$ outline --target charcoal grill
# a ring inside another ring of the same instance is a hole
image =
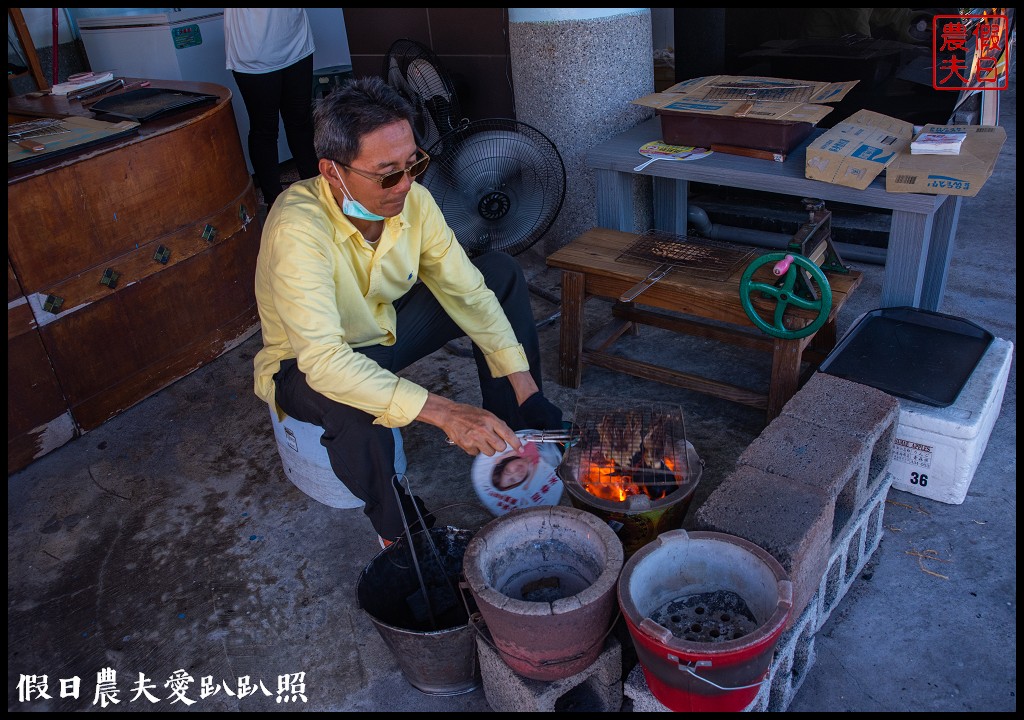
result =
[[[693,446],[686,440],[682,407],[669,403],[647,403],[625,406],[598,401],[581,399],[575,411],[575,424],[579,432],[579,440],[566,451],[558,471],[573,506],[593,513],[609,524],[621,540],[627,557],[664,531],[681,527],[702,473],[702,464]]]

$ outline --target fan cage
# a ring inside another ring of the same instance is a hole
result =
[[[382,67],[382,77],[388,85],[395,89],[413,105],[416,111],[416,119],[413,130],[419,146],[426,148],[436,143],[442,135],[456,128],[462,120],[460,108],[454,83],[435,53],[425,46],[411,39],[399,39],[393,43],[385,55]]]
[[[560,212],[564,200],[566,179],[564,164],[556,146],[539,129],[517,120],[502,117],[466,122],[443,136],[427,150],[433,160],[421,181],[434,197],[459,242],[472,258],[488,250],[500,250],[515,256],[531,247],[548,231]]]

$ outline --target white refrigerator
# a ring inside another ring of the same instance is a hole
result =
[[[233,95],[232,104],[246,161],[251,173],[247,144],[249,123],[245,108],[231,73],[226,68],[223,21],[223,8],[108,8],[92,9],[76,8],[72,12],[75,17],[91,69],[95,71],[112,71],[117,75],[143,78],[210,82],[228,87]],[[307,8],[315,38],[314,69],[352,64],[341,8]],[[279,130],[279,160],[283,162],[291,158],[282,124]]]

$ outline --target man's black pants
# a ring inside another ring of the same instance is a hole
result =
[[[314,128],[312,118],[312,100],[313,54],[283,69],[267,73],[246,73],[231,71],[246,109],[250,125],[247,140],[250,161],[253,167],[256,180],[264,196],[264,200],[269,208],[282,191],[278,145],[279,127],[282,122],[295,165],[301,179],[311,178],[319,174],[318,159],[314,145]]]
[[[290,417],[325,428],[321,441],[327,450],[333,471],[351,492],[365,503],[364,511],[379,535],[387,539],[398,538],[403,532],[401,511],[393,490],[395,444],[392,429],[373,423],[374,416],[350,406],[330,400],[310,388],[294,360],[283,362],[275,378],[277,402]],[[397,314],[396,343],[391,346],[372,346],[354,349],[396,373],[465,334],[450,318],[424,284],[418,282],[409,293],[395,303]],[[486,284],[496,295],[519,341],[523,346],[538,388],[542,388],[539,342],[526,279],[518,262],[505,252],[488,252],[474,259],[473,263],[483,274]],[[473,351],[481,388],[482,406],[503,420],[516,430],[524,428],[513,389],[507,378],[493,378],[481,352],[474,344]],[[416,517],[406,517],[411,525]]]

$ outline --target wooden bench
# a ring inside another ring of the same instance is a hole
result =
[[[583,364],[592,365],[700,392],[766,410],[766,423],[774,419],[800,386],[802,361],[816,367],[836,344],[835,318],[849,296],[862,281],[861,272],[825,272],[834,297],[825,324],[816,332],[794,339],[772,337],[756,327],[744,310],[740,298],[740,280],[749,263],[737,267],[724,279],[711,279],[686,268],[676,268],[644,290],[632,303],[617,300],[646,278],[656,266],[641,259],[619,258],[640,236],[611,229],[593,228],[547,258],[547,265],[562,270],[559,383],[575,389],[581,385]],[[626,331],[635,333],[642,324],[772,353],[771,386],[763,393],[747,388],[616,355],[607,351]],[[584,344],[584,305],[591,296],[615,300],[608,323]],[[817,313],[789,307],[785,322],[786,330],[800,330],[811,324]],[[776,302],[755,297],[751,302],[762,318],[770,318]],[[763,265],[754,275],[752,280],[775,283],[770,265]]]

